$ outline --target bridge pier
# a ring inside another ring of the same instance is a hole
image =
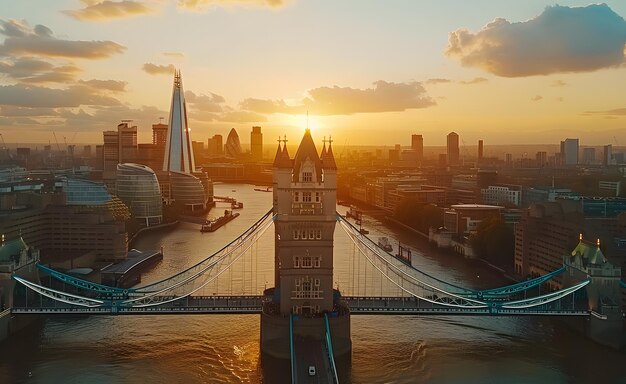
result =
[[[289,316],[283,316],[278,310],[279,304],[273,301],[274,288],[270,288],[265,292],[263,308],[260,318],[260,333],[261,351],[274,358],[281,359],[290,359],[290,339]],[[335,307],[337,310],[329,313],[329,325],[331,333],[332,345],[335,357],[350,356],[352,345],[351,341],[350,314],[346,305],[337,300]],[[325,319],[323,313],[315,316],[308,316],[302,315],[294,316],[294,337],[308,338],[324,342]]]

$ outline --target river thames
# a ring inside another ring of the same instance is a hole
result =
[[[286,366],[261,360],[259,348],[259,317],[255,315],[195,315],[191,316],[49,318],[42,324],[0,346],[0,383],[260,383],[289,382],[289,372],[275,372]],[[352,363],[339,365],[342,382],[369,383],[626,383],[626,353],[600,346],[567,329],[560,321],[547,318],[374,316],[352,316]],[[133,245],[135,249],[150,250],[163,248],[164,260],[144,275],[142,284],[164,278],[198,262],[236,237],[271,207],[273,194],[255,191],[251,185],[215,184],[215,195],[232,196],[245,204],[240,216],[213,233],[200,233],[198,225],[182,223],[174,229],[143,234]],[[422,240],[402,230],[389,227],[367,215],[362,225],[370,230],[372,239],[382,235],[398,240],[413,249],[413,264],[425,271],[448,281],[475,288],[504,285],[508,283],[500,274],[479,263],[465,260],[458,256],[437,252]],[[259,257],[255,288],[260,289],[273,284],[273,228],[269,228],[256,250]],[[335,266],[337,286],[347,285],[349,240],[338,225],[335,235]],[[220,216],[224,208],[219,204],[209,215]]]

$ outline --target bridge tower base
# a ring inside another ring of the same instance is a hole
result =
[[[276,310],[280,304],[272,302],[273,287],[266,291],[265,301],[261,315],[260,333],[261,351],[269,356],[280,359],[290,359],[290,328],[288,316],[283,316]],[[336,358],[350,356],[352,348],[350,324],[350,314],[346,306],[341,306],[342,310],[329,313],[329,324],[333,351]],[[308,338],[324,342],[325,320],[323,315],[309,317],[301,315],[294,318],[294,337]]]

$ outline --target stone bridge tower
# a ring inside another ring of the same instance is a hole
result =
[[[333,245],[336,222],[336,201],[337,169],[330,140],[324,142],[322,152],[318,153],[310,132],[307,128],[293,159],[289,155],[285,140],[280,140],[273,166],[273,206],[275,217],[275,286],[266,292],[266,298],[272,305],[267,305],[262,316],[262,349],[281,358],[285,351],[282,347],[289,344],[278,340],[289,335],[288,329],[283,329],[290,315],[298,316],[298,326],[294,333],[315,338],[320,337],[325,313],[330,315],[334,340],[342,339],[347,348],[342,349],[350,351],[348,310],[340,317],[339,291],[333,289]],[[277,348],[270,347],[270,339],[282,346]],[[342,342],[335,349],[339,354]]]

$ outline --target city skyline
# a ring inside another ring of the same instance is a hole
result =
[[[422,134],[425,147],[445,145],[445,136],[453,130],[468,144],[484,138],[486,145],[558,143],[567,137],[579,137],[581,145],[615,144],[626,140],[621,134],[626,114],[619,90],[626,84],[624,57],[626,4],[615,1],[590,6],[588,2],[568,1],[557,5],[543,1],[497,4],[480,1],[464,4],[450,2],[398,3],[392,9],[381,3],[309,3],[302,1],[178,1],[144,1],[105,2],[69,0],[33,7],[26,3],[13,3],[5,7],[0,29],[0,129],[7,144],[24,142],[24,131],[32,143],[53,142],[53,132],[81,143],[99,143],[102,130],[114,129],[121,119],[132,119],[138,127],[138,140],[149,143],[151,125],[168,115],[170,81],[176,67],[185,74],[192,140],[205,142],[216,133],[226,137],[232,127],[243,133],[260,124],[269,139],[283,133],[296,138],[308,124],[317,137],[331,134],[339,144],[360,145],[408,143],[411,134]],[[570,47],[556,53],[549,44]],[[380,140],[379,130],[385,129],[385,139]],[[548,32],[545,25],[557,26]]]

